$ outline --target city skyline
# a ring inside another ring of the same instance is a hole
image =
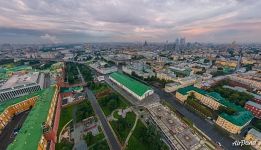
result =
[[[167,40],[173,43],[177,37],[186,37],[186,41],[191,41],[223,43],[229,43],[236,41],[239,43],[248,43],[252,42],[261,43],[261,10],[260,12],[261,1],[229,0],[227,1],[223,0],[218,2],[205,0],[195,1],[183,1],[177,0],[173,1],[147,0],[142,1],[132,0],[125,1],[109,0],[111,1],[93,0],[83,1],[75,0],[63,1],[65,0],[47,1],[18,0],[12,1],[0,1],[0,44],[5,43],[31,44],[54,43],[91,42],[128,42],[147,41],[164,42]]]

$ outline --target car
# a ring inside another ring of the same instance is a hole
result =
[[[222,147],[222,144],[220,142],[216,142],[217,145],[218,143],[218,146]]]

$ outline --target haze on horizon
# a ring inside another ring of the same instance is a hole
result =
[[[28,43],[28,44],[53,43],[94,42],[134,42],[147,40],[148,41],[163,42],[167,40],[172,42],[178,37],[185,37],[189,41],[228,43],[235,41],[243,43],[256,42],[261,44],[261,1],[255,0],[159,0],[7,0],[0,0],[0,44],[5,43],[17,43],[21,44]]]

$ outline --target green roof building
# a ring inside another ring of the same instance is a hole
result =
[[[189,87],[182,88],[176,91],[181,95],[183,95],[183,97],[187,98],[187,97],[190,93],[191,92],[200,93],[198,94],[202,95],[199,100],[204,104],[207,106],[209,106],[209,105],[205,103],[209,100],[214,101],[219,106],[223,106],[235,110],[235,113],[233,114],[221,113],[216,121],[219,125],[227,130],[232,133],[239,133],[243,127],[247,125],[253,118],[254,117],[252,113],[244,108],[229,101],[222,97],[219,93],[215,92],[208,92],[204,90],[197,88],[193,86],[187,86]],[[225,121],[229,122],[230,123],[225,123]],[[199,98],[197,97],[196,97],[197,99]],[[216,107],[217,109],[219,108],[217,107]]]
[[[56,92],[56,88],[54,87],[50,87],[50,88],[39,91],[34,94],[30,95],[31,96],[37,95],[38,97],[34,106],[29,113],[19,132],[12,143],[8,146],[7,150],[29,150],[33,149],[35,150],[40,148],[38,147],[42,147],[45,143],[46,142],[41,141],[42,139],[46,140],[45,139],[43,135],[43,123],[47,122],[48,124],[48,117],[50,121],[50,119],[52,119],[49,113],[52,106],[55,107],[57,106],[51,105]],[[19,99],[17,99],[17,102],[22,101]],[[7,105],[9,104],[4,104]]]
[[[135,97],[140,100],[141,100],[154,93],[153,89],[146,85],[128,76],[123,74],[124,73],[117,72],[113,72],[109,77],[112,81],[122,88]]]

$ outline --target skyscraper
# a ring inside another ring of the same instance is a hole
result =
[[[175,50],[178,51],[179,51],[180,43],[180,41],[178,37],[175,42]]]
[[[185,46],[186,42],[185,38],[181,38],[180,40],[180,44],[181,46]]]

